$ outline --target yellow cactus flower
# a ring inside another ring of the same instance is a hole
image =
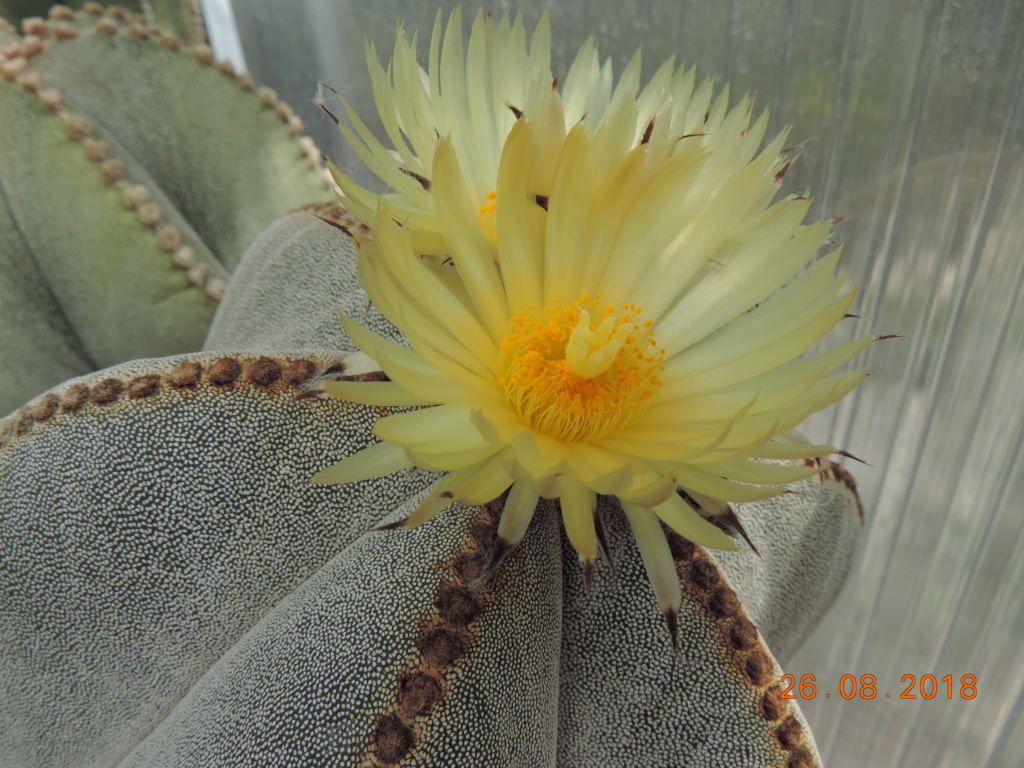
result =
[[[528,42],[521,19],[511,22],[506,15],[498,21],[479,11],[464,52],[461,13],[455,10],[443,34],[440,13],[435,22],[426,71],[416,60],[416,43],[399,28],[392,59],[387,69],[380,63],[374,47],[368,43],[367,57],[374,98],[385,130],[394,150],[388,150],[348,105],[344,106],[352,127],[339,123],[341,131],[367,167],[389,186],[389,208],[411,233],[416,251],[425,255],[446,253],[432,191],[434,156],[441,138],[449,137],[464,174],[469,195],[478,203],[478,221],[493,241],[496,182],[502,146],[519,115],[526,113],[554,134],[563,134],[579,122],[595,127],[610,115],[630,122],[630,128],[615,135],[632,146],[647,142],[651,155],[675,152],[678,137],[716,131],[729,103],[725,92],[712,102],[712,81],[695,86],[695,70],[677,69],[669,59],[640,91],[640,51],[630,61],[614,88],[610,61],[601,64],[592,38],[582,46],[562,82],[555,81],[550,68],[550,31],[546,12]],[[331,163],[329,169],[343,192],[342,203],[364,222],[374,221],[378,196],[355,183]],[[547,194],[551,178],[538,180],[538,194]],[[550,167],[556,157],[534,157],[536,163]],[[560,142],[550,141],[543,146],[554,151]]]
[[[360,276],[371,300],[407,337],[410,347],[391,342],[343,316],[347,334],[387,375],[389,382],[328,382],[329,394],[358,403],[419,408],[379,419],[373,431],[382,441],[322,471],[313,480],[325,483],[353,482],[413,467],[448,473],[399,528],[420,525],[454,502],[477,506],[508,492],[487,571],[522,539],[540,497],[559,500],[566,533],[588,571],[599,551],[595,515],[598,494],[618,497],[633,529],[656,594],[673,628],[681,596],[661,522],[699,545],[732,550],[736,543],[708,519],[726,512],[730,503],[768,499],[816,471],[795,461],[835,453],[831,445],[813,445],[791,434],[805,417],[836,402],[863,380],[863,371],[836,372],[875,340],[868,337],[805,356],[847,313],[855,294],[835,272],[840,250],[817,257],[830,238],[830,222],[805,223],[810,201],[793,195],[776,201],[779,178],[788,165],[780,135],[761,150],[767,117],[753,118],[749,99],[730,110],[718,99],[698,137],[685,117],[696,110],[703,127],[708,98],[681,103],[678,93],[640,103],[634,86],[618,84],[598,119],[566,121],[565,97],[550,88],[527,94],[531,73],[548,71],[539,54],[509,55],[519,27],[477,20],[468,64],[453,54],[437,65],[436,36],[430,61],[467,88],[461,109],[447,114],[443,135],[417,154],[399,151],[406,168],[430,179],[428,196],[364,197],[360,214],[375,225],[371,236],[359,237]],[[481,140],[476,130],[476,106],[520,99],[510,126]],[[496,80],[478,84],[473,62],[498,60],[490,44],[526,73],[507,72],[508,96]],[[414,122],[397,86],[377,103],[393,106],[407,136]],[[423,221],[446,259],[423,258]],[[605,79],[597,79],[593,98],[573,94],[579,104],[605,101]],[[412,62],[393,63],[395,83],[405,80]],[[533,38],[546,57],[546,30]],[[430,164],[409,167],[429,150]]]

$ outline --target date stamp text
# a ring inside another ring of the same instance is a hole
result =
[[[950,700],[955,699],[971,700],[977,696],[977,677],[968,673],[956,679],[951,673],[939,678],[932,674],[926,674],[919,677],[912,674],[903,675],[900,682],[906,686],[898,696],[891,693],[879,694],[875,675],[865,674],[858,677],[851,674],[841,676],[835,694],[846,700],[858,698],[868,700],[877,698],[922,699],[929,700],[937,698]],[[798,680],[794,675],[784,674],[779,681],[784,685],[779,698],[811,700],[821,695],[830,699],[832,692],[819,693],[819,683],[813,674],[802,675]]]

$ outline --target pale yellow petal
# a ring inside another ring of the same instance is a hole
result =
[[[660,608],[663,612],[678,611],[681,604],[681,589],[673,558],[665,535],[657,515],[649,509],[624,502],[623,508],[641,554],[647,573]]]
[[[507,489],[513,482],[513,478],[507,470],[506,454],[500,453],[491,457],[477,473],[452,488],[455,499],[460,503],[468,506],[485,504],[493,500]]]
[[[728,551],[735,551],[738,547],[730,537],[718,528],[704,519],[676,494],[672,494],[665,502],[651,508],[652,512],[676,532],[698,545]]]
[[[404,445],[405,454],[412,464],[419,468],[431,471],[448,471],[461,469],[479,462],[500,450],[500,446],[488,443],[481,447],[476,446],[459,449],[445,450],[446,446],[440,446],[420,443],[415,445]]]
[[[403,413],[393,414],[379,419],[374,426],[374,432],[384,440],[395,444],[419,446],[434,444],[443,446],[449,450],[459,450],[472,447],[483,448],[487,443],[471,421],[469,408],[461,404],[437,405],[436,406]]]
[[[390,378],[407,390],[430,402],[457,402],[481,404],[490,402],[494,386],[458,366],[453,364],[438,368],[425,358],[434,357],[429,350],[423,350],[423,354],[390,341],[365,329],[354,320],[343,318],[343,325],[347,334],[358,346],[379,362]]]
[[[528,479],[518,479],[512,486],[503,508],[496,536],[505,540],[509,545],[514,546],[523,538],[536,509],[539,499],[539,493],[536,484]]]
[[[778,204],[783,207],[774,218],[763,227],[756,238],[738,248],[727,262],[696,284],[685,299],[664,314],[658,324],[659,340],[666,347],[669,356],[692,345],[764,299],[812,259],[827,238],[829,225],[821,221],[796,230],[806,213],[806,202],[793,200]]]
[[[450,254],[467,289],[478,315],[493,338],[500,339],[506,334],[510,315],[504,290],[494,259],[493,246],[477,223],[476,210],[480,203],[471,199],[463,178],[458,159],[449,141],[442,140],[435,154],[433,192],[436,209],[444,227],[444,235],[450,247]]]
[[[750,353],[763,343],[782,337],[815,319],[835,300],[845,282],[844,278],[833,277],[839,256],[837,251],[820,259],[768,300],[685,350],[686,361],[677,363],[689,374],[712,369],[725,362]]]
[[[770,464],[742,459],[717,462],[714,466],[714,470],[734,481],[763,485],[789,485],[803,480],[814,475],[818,471],[816,467],[810,468],[798,465],[788,464],[784,465]]]
[[[714,473],[715,467],[711,465],[704,469],[691,465],[679,463],[673,467],[678,475],[679,485],[713,497],[734,502],[750,502],[763,500],[779,495],[784,489],[741,484]]]
[[[854,297],[851,292],[826,308],[817,316],[802,326],[779,338],[766,337],[763,344],[757,348],[741,354],[713,368],[689,370],[686,365],[686,353],[680,354],[666,365],[666,376],[672,376],[680,388],[684,387],[695,394],[717,390],[770,371],[788,363],[804,353],[838,323],[847,313]]]
[[[573,473],[588,487],[601,494],[616,494],[629,488],[633,484],[632,460],[628,457],[599,446],[582,443],[575,443],[565,453],[565,459]]]
[[[414,395],[393,382],[327,381],[322,386],[331,396],[339,399],[367,405],[382,406],[402,406],[433,405],[430,401]]]
[[[510,443],[515,450],[519,465],[527,477],[531,477],[539,483],[551,477],[559,472],[564,468],[566,450],[564,445],[546,436],[529,430],[519,433]]]
[[[593,561],[597,555],[598,545],[594,517],[596,506],[596,496],[574,477],[567,475],[560,479],[559,497],[561,506],[563,522],[567,536],[582,561]]]
[[[633,487],[618,494],[620,499],[627,501],[638,506],[651,508],[665,502],[675,491],[678,485],[678,478],[674,473],[670,472],[664,476],[656,478],[646,482],[639,482]]]
[[[751,449],[747,454],[752,458],[757,458],[781,460],[793,460],[822,457],[837,453],[837,447],[830,445],[822,445],[805,443],[770,442],[756,448]]]
[[[380,442],[366,448],[319,472],[310,481],[321,484],[334,484],[355,482],[393,473],[413,466],[400,448],[384,442]]]
[[[524,120],[517,123],[510,132],[502,153],[497,198],[500,202],[496,215],[499,252],[508,255],[501,260],[502,276],[509,307],[514,311],[522,311],[529,305],[540,306],[542,301],[542,266],[544,262],[544,229],[546,213],[536,200],[537,189],[531,169],[534,146],[534,124]]]

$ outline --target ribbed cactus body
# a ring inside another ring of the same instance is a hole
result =
[[[0,307],[3,311],[0,345],[5,360],[0,413],[67,377],[135,358],[198,349],[230,274],[245,248],[269,222],[284,211],[327,196],[312,142],[300,140],[301,126],[273,93],[254,90],[250,80],[214,63],[206,45],[185,51],[173,36],[130,16],[59,13],[53,21],[26,20],[21,37],[8,36],[0,66],[0,136],[0,193],[7,223],[0,247]]]
[[[417,530],[368,531],[408,515],[437,477],[418,469],[342,486],[308,483],[316,472],[372,443],[376,419],[396,410],[321,397],[319,382],[346,374],[341,359],[355,348],[337,321],[338,310],[397,341],[402,335],[371,306],[359,282],[356,252],[344,228],[360,226],[335,205],[298,206],[326,198],[312,145],[295,139],[302,127],[275,95],[213,63],[208,47],[183,52],[173,37],[125,15],[90,8],[90,12],[27,22],[22,36],[0,27],[0,137],[0,199],[0,412],[29,400],[0,424],[0,767],[172,768],[183,765],[593,766],[597,765],[816,766],[819,759],[797,704],[781,697],[780,665],[827,609],[849,571],[862,518],[853,480],[829,462],[792,493],[735,509],[762,556],[748,550],[712,556],[674,534],[667,534],[682,596],[677,654],[622,511],[608,496],[598,506],[617,566],[601,559],[590,591],[552,502],[543,501],[525,538],[485,586],[476,582],[502,510],[502,499],[474,508],[456,505]]]
[[[617,567],[599,560],[594,589],[587,593],[577,556],[562,533],[557,506],[544,501],[525,539],[485,588],[473,584],[501,513],[501,501],[477,508],[457,506],[415,530],[367,531],[408,515],[437,476],[415,470],[337,487],[307,483],[318,470],[370,443],[375,420],[395,409],[358,405],[315,395],[322,377],[345,375],[339,359],[355,349],[334,320],[338,307],[383,335],[397,331],[367,303],[348,236],[301,210],[283,217],[258,238],[237,270],[202,354],[133,362],[60,385],[0,423],[0,520],[8,533],[0,542],[0,593],[9,595],[0,628],[10,641],[0,652],[3,716],[16,727],[0,738],[0,766],[138,766],[300,764],[435,766],[818,765],[816,753],[797,706],[783,699],[773,648],[788,656],[830,604],[849,569],[862,520],[850,476],[832,464],[785,496],[736,508],[763,557],[747,549],[713,557],[675,535],[670,540],[683,595],[677,656],[622,511],[606,499],[600,509]],[[316,214],[345,224],[338,207],[317,206]]]

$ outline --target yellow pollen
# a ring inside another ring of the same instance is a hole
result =
[[[496,192],[492,191],[486,195],[478,213],[478,220],[482,230],[492,242],[497,243],[496,216]]]
[[[593,442],[622,426],[645,409],[655,391],[661,386],[664,352],[653,356],[649,353],[658,348],[649,324],[634,320],[643,310],[630,304],[620,308],[608,307],[601,314],[598,299],[585,295],[572,304],[560,304],[558,299],[540,313],[521,313],[512,318],[512,329],[501,344],[505,375],[499,379],[511,407],[536,431],[563,442]],[[592,322],[591,310],[598,311],[598,318]]]

